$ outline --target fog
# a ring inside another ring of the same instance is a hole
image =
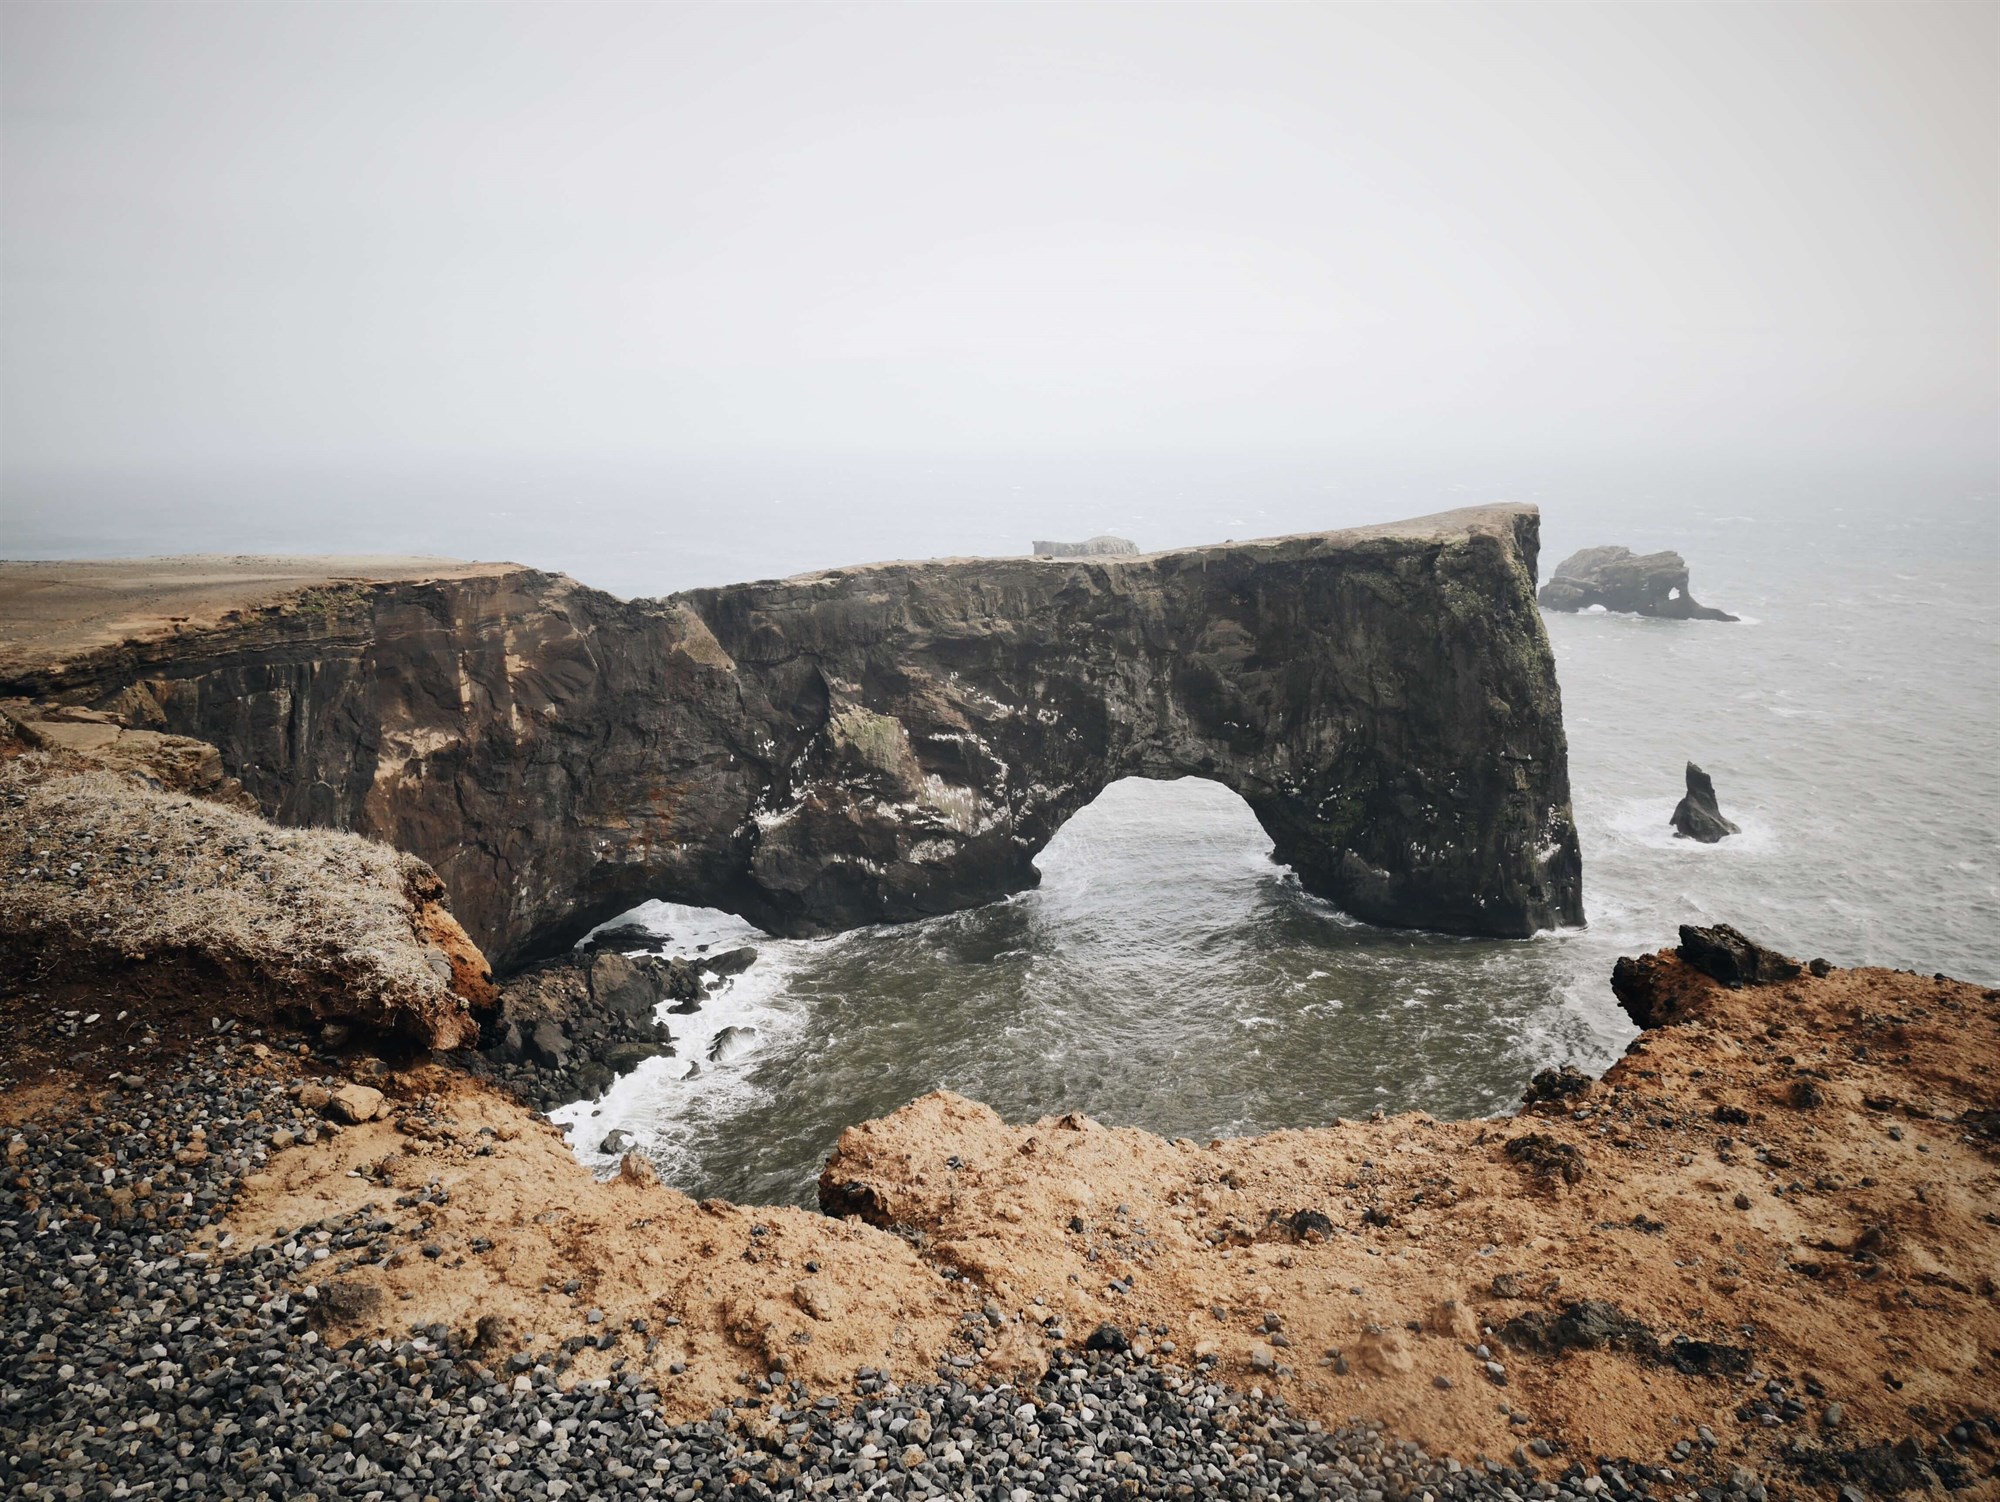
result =
[[[1108,7],[104,6],[67,2],[0,11],[0,553],[290,547],[572,552],[576,530],[652,521],[741,536],[660,566],[665,580],[814,553],[765,513],[788,504],[860,551],[1024,546],[1023,525],[1116,522],[1192,485],[1205,499],[1183,526],[1316,524],[1451,496],[1484,500],[1547,473],[1951,472],[1975,494],[1995,463],[2000,323],[2000,45],[1992,6]]]

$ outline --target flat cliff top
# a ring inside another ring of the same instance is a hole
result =
[[[1144,568],[1164,560],[1225,552],[1254,552],[1267,557],[1295,557],[1336,552],[1362,543],[1388,539],[1431,541],[1485,534],[1512,539],[1518,519],[1540,516],[1535,504],[1509,502],[1464,508],[1399,520],[1347,528],[1241,539],[1124,554],[1065,556],[1018,554],[893,560],[812,570],[780,580],[748,581],[762,584],[804,582],[884,570],[906,570],[922,568],[1015,565],[1046,569],[1071,567]]]
[[[411,555],[362,555],[307,557],[207,554],[157,558],[47,561],[0,561],[0,671],[42,667],[127,640],[152,638],[217,625],[228,612],[256,609],[302,589],[334,583],[466,578],[504,573],[517,566]]]
[[[489,577],[520,570],[523,565],[415,555],[294,556],[198,554],[154,558],[0,562],[0,675],[46,670],[103,648],[215,627],[231,613],[258,610],[314,586]],[[1537,514],[1534,506],[1508,502],[1359,527],[1129,554],[1057,559],[1020,555],[882,561],[813,570],[777,582],[803,582],[877,571],[940,567],[1147,567],[1163,559],[1229,550],[1293,557],[1389,538],[1432,540],[1483,533],[1511,537],[1518,518]]]

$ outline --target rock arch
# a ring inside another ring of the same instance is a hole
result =
[[[1581,879],[1554,665],[1533,596],[1538,519],[1531,507],[1492,507],[1364,529],[1128,557],[990,559],[884,564],[626,602],[537,571],[501,565],[416,580],[350,581],[262,602],[208,628],[125,643],[77,662],[11,676],[0,690],[60,697],[209,742],[274,818],[361,830],[423,857],[446,879],[455,912],[500,967],[562,947],[592,924],[652,895],[728,907],[779,933],[810,934],[964,908],[1034,883],[1033,858],[1068,817],[1120,776],[1206,776],[1240,793],[1307,888],[1372,922],[1504,937],[1581,922]]]
[[[825,715],[761,797],[742,906],[756,920],[792,933],[956,909],[1033,884],[1033,859],[1068,817],[1121,777],[1205,776],[1240,794],[1305,886],[1369,921],[1511,937],[1581,920],[1578,862],[1554,669],[1533,603],[1533,512],[1499,508],[1377,529],[1112,560],[887,566],[688,597],[726,649],[812,642],[811,671],[788,704],[795,725]]]

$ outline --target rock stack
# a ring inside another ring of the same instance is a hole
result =
[[[1739,827],[1721,814],[1712,780],[1699,766],[1689,761],[1686,767],[1686,793],[1674,809],[1670,821],[1677,837],[1690,838],[1703,843],[1716,843],[1730,835],[1740,833]]]

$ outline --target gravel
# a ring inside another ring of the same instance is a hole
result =
[[[337,1130],[228,1040],[162,1073],[120,1076],[81,1117],[11,1135],[0,1175],[0,1495],[24,1499],[205,1498],[508,1499],[945,1496],[1025,1502],[1034,1498],[1418,1499],[1753,1498],[1763,1489],[1749,1472],[1703,1484],[1664,1468],[1607,1461],[1590,1470],[1561,1456],[1545,1465],[1440,1460],[1359,1420],[1333,1431],[1291,1415],[1275,1398],[1133,1353],[1133,1339],[1111,1326],[1091,1334],[1091,1349],[1059,1355],[1035,1386],[976,1384],[947,1364],[936,1382],[905,1388],[864,1369],[851,1395],[813,1395],[776,1372],[698,1423],[668,1423],[656,1392],[636,1371],[564,1386],[567,1353],[506,1352],[440,1325],[333,1345],[320,1336],[332,1314],[394,1328],[395,1307],[350,1270],[423,1243],[436,1188],[286,1232],[266,1245],[205,1245],[272,1143]]]

